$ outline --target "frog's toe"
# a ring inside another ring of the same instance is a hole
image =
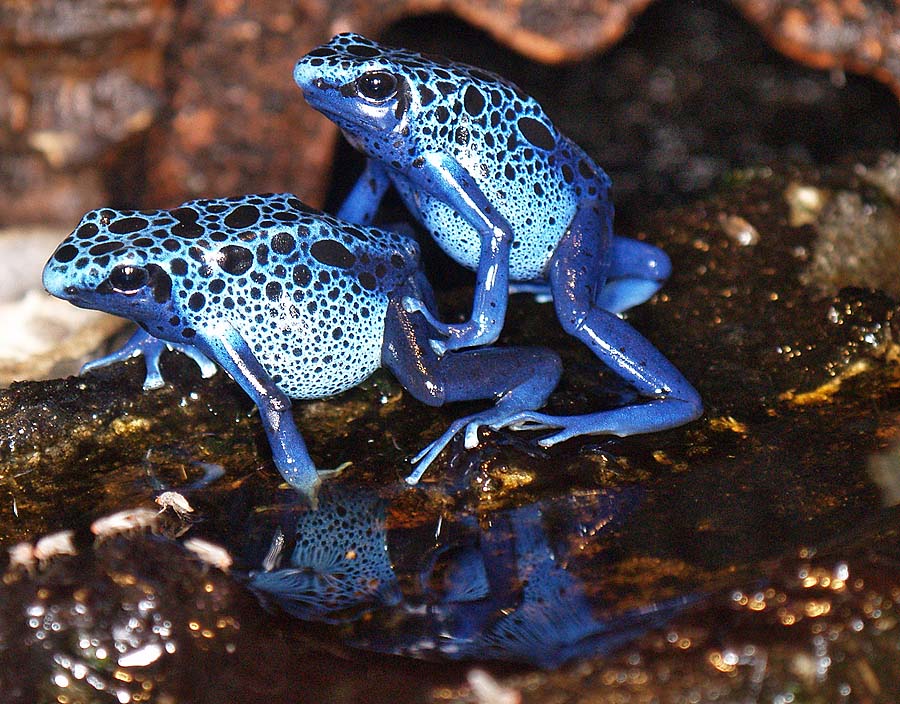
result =
[[[479,439],[478,432],[482,423],[474,422],[469,424],[466,428],[464,439],[464,445],[467,450],[471,450],[478,446],[480,441]]]
[[[445,441],[443,437],[429,444],[411,459],[414,469],[405,479],[405,482],[410,485],[416,485],[424,473],[450,440]]]
[[[427,446],[410,460],[414,466],[414,470],[405,480],[407,484],[415,485],[430,465],[440,454],[458,432],[466,425],[465,422],[455,421],[441,436]]]
[[[339,475],[353,463],[347,461],[332,469],[323,469],[313,468],[310,474],[309,467],[305,467],[301,470],[282,470],[282,475],[289,486],[306,497],[313,509],[318,508],[318,494],[324,481],[332,479]]]
[[[158,364],[151,364],[151,361],[148,357],[147,362],[147,369],[144,381],[142,387],[144,391],[148,391],[162,388],[166,383],[158,366]]]
[[[547,448],[582,434],[576,430],[569,428],[565,428],[557,432],[537,440],[538,445],[543,448]]]
[[[496,423],[492,423],[490,427],[495,430],[505,428],[515,431],[523,431],[542,430],[559,428],[560,426],[558,419],[546,414],[532,411],[523,411],[514,414]]]
[[[195,348],[188,346],[179,346],[178,350],[192,359],[198,366],[204,379],[209,378],[216,374],[218,369],[215,363]]]
[[[327,480],[332,479],[340,475],[345,470],[352,465],[352,461],[345,461],[335,468],[331,469],[317,469],[318,476],[320,480]]]

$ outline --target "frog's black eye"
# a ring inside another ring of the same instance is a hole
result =
[[[365,99],[375,103],[381,103],[396,95],[398,82],[396,77],[391,73],[383,71],[373,71],[364,74],[355,81],[357,93]]]
[[[113,269],[108,278],[109,283],[116,292],[123,293],[133,293],[144,287],[149,282],[149,275],[147,270],[143,267],[131,265],[118,265]]]

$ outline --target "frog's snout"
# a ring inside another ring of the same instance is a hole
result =
[[[311,86],[315,86],[317,83],[322,82],[321,78],[314,75],[310,67],[302,59],[294,66],[293,77],[295,82],[301,89],[306,90]]]
[[[63,276],[60,271],[56,271],[51,261],[46,264],[43,270],[42,277],[42,284],[45,290],[52,295],[61,298],[65,297],[65,290],[67,287]]]
[[[78,294],[78,287],[71,284],[66,271],[52,260],[45,265],[42,275],[42,284],[45,290],[55,297],[67,300],[73,300]]]

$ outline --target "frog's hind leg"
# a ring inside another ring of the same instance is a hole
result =
[[[671,263],[666,253],[654,246],[644,242],[622,237],[612,236],[609,269],[606,282],[594,300],[598,306],[613,313],[621,313],[646,301],[659,290],[671,273]]]
[[[514,429],[557,428],[557,432],[539,441],[542,446],[549,446],[570,438],[586,434],[610,434],[623,436],[666,429],[682,425],[703,413],[699,395],[677,369],[647,340],[614,313],[601,306],[596,287],[604,278],[603,243],[608,221],[599,203],[582,206],[550,261],[549,278],[558,317],[565,330],[585,343],[604,364],[632,385],[645,399],[629,406],[578,416],[556,416],[526,411],[491,427],[510,427]]]
[[[440,406],[447,402],[495,398],[498,402],[488,410],[455,420],[446,431],[413,458],[415,469],[406,481],[415,485],[427,468],[459,431],[465,431],[465,447],[472,448],[478,444],[478,428],[485,425],[503,425],[505,421],[523,411],[541,408],[555,387],[561,374],[561,364],[557,354],[547,349],[522,347],[500,348],[488,347],[450,352],[438,357],[430,343],[434,332],[419,312],[406,311],[401,301],[410,294],[422,297],[409,285],[393,296],[387,314],[382,358],[384,363],[415,398],[429,405]]]

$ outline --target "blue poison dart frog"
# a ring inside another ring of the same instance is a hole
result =
[[[494,343],[502,329],[510,287],[551,297],[563,328],[589,346],[597,357],[636,388],[644,398],[635,405],[578,416],[556,417],[526,409],[498,424],[516,429],[556,429],[539,442],[545,447],[582,434],[603,433],[623,436],[675,427],[698,417],[703,410],[698,394],[674,366],[618,314],[650,298],[668,277],[671,267],[668,257],[655,246],[613,235],[609,176],[579,147],[557,131],[538,103],[508,81],[478,68],[383,46],[358,34],[341,34],[299,59],[293,74],[307,101],[339,126],[350,143],[368,157],[366,168],[339,211],[339,217],[360,224],[371,224],[387,186],[393,185],[409,209],[450,257],[477,273],[471,319],[458,325],[436,321],[427,302],[410,295],[403,302],[405,309],[418,311],[447,339],[434,342],[438,352]]]
[[[433,406],[459,400],[496,399],[494,407],[459,420],[414,459],[419,475],[459,430],[465,430],[466,448],[477,445],[479,425],[502,425],[521,411],[539,408],[555,387],[562,369],[558,356],[540,348],[481,348],[437,356],[431,343],[439,338],[422,311],[408,311],[401,302],[408,297],[432,305],[432,293],[420,271],[416,241],[398,233],[350,224],[304,205],[292,194],[277,194],[191,201],[173,210],[126,211],[102,209],[87,213],[76,230],[59,245],[44,269],[43,285],[52,294],[82,307],[106,311],[135,321],[141,327],[120,351],[85,366],[92,370],[142,353],[147,363],[145,389],[162,385],[158,358],[166,347],[188,354],[208,377],[220,364],[256,403],[278,468],[286,481],[313,501],[322,478],[330,472],[317,471],[294,424],[289,399],[314,399],[336,394],[357,385],[382,365],[389,368],[416,399]]]

